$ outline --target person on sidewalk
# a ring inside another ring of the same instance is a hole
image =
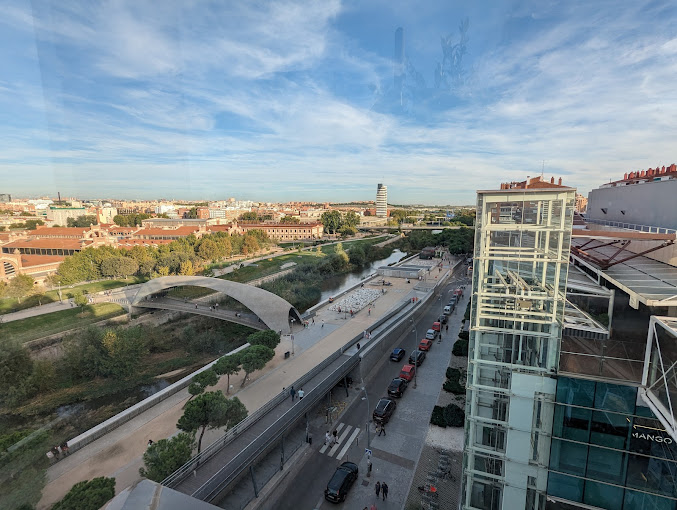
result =
[[[292,400],[292,402],[294,402],[296,394],[296,390],[295,390],[293,385],[290,389],[290,393]]]
[[[385,428],[383,423],[382,425],[381,423],[378,436],[381,436],[383,434],[385,437],[386,433]]]
[[[338,433],[336,429],[335,429],[332,434],[333,434],[332,439],[332,446],[338,443]]]
[[[304,391],[301,387],[298,391],[298,394],[299,400],[302,400],[304,396]]]
[[[375,485],[375,491],[377,499],[379,498],[381,486],[380,481],[376,481],[378,482]]]
[[[381,485],[382,493],[383,497],[383,501],[385,501],[387,499],[388,493],[388,486],[384,481]]]
[[[325,436],[325,445],[332,445],[332,437],[328,430],[327,429]]]
[[[377,510],[377,508],[375,504],[372,504],[369,510]]]

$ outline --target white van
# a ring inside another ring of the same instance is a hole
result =
[[[450,315],[451,313],[451,306],[448,305],[444,307],[443,312],[444,315]]]
[[[435,340],[437,336],[437,331],[436,331],[432,329],[428,329],[426,335],[426,339],[433,340]]]

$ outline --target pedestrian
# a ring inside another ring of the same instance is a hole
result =
[[[328,430],[327,429],[325,436],[325,445],[332,444],[332,437]]]
[[[315,321],[313,316],[312,320],[312,324],[315,324]]]
[[[149,447],[153,445],[154,443],[152,439],[149,439],[147,445],[147,447]]]
[[[372,504],[369,510],[377,510],[377,508],[375,504]]]
[[[372,468],[372,462],[370,457],[368,457],[367,460],[367,467],[368,465],[367,476],[369,477],[371,476]]]
[[[383,423],[382,425],[381,423],[379,432],[378,436],[384,435],[385,437],[386,433],[385,428]]]
[[[448,331],[448,326],[449,328],[448,324],[446,324],[445,329],[445,331]]]
[[[195,309],[198,309],[198,304],[196,304],[195,307]]]
[[[368,314],[370,317],[371,312],[371,308],[369,308],[368,310]]]
[[[296,394],[296,391],[293,385],[290,389],[290,394],[292,398],[292,402],[294,402]]]
[[[302,400],[304,396],[304,391],[301,387],[298,391],[298,394],[299,400]]]
[[[378,499],[379,495],[380,495],[380,491],[381,487],[380,481],[377,481],[376,485],[375,486],[375,491],[377,499]]]
[[[357,350],[359,350],[361,346],[360,347],[360,343],[357,343],[356,346]]]
[[[385,501],[387,499],[388,493],[388,486],[384,481],[381,486],[382,490],[383,497],[383,501]]]
[[[336,429],[335,429],[332,434],[333,434],[332,440],[332,444],[337,444],[338,442],[338,433]]]
[[[324,318],[322,321],[321,328],[325,327],[324,326]]]

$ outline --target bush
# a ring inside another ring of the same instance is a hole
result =
[[[455,342],[453,347],[452,352],[455,356],[468,356],[468,340],[459,339]]]
[[[448,367],[446,371],[446,378],[449,379],[455,380],[459,380],[462,374],[460,369],[456,368]]]
[[[465,414],[463,409],[458,406],[454,404],[449,404],[444,408],[443,415],[446,422],[447,426],[452,427],[460,427],[464,426],[465,418]]]
[[[469,332],[467,331],[460,331],[458,335],[459,339],[468,340],[469,340]]]
[[[75,484],[62,500],[56,503],[51,510],[98,510],[109,500],[115,495],[115,478],[98,477],[90,481],[85,481]]]
[[[444,408],[436,405],[433,410],[430,421],[431,424],[446,428],[447,424],[444,414]]]
[[[465,394],[465,388],[458,380],[454,380],[448,379],[443,385],[443,389],[448,392],[450,392],[456,395],[460,395]]]

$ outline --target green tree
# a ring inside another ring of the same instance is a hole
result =
[[[6,389],[12,387],[17,387],[29,377],[33,370],[33,362],[30,357],[28,350],[17,342],[9,339],[4,339],[2,347],[0,350],[0,388],[4,388],[0,393],[0,402],[6,398]]]
[[[191,398],[195,396],[203,393],[208,386],[213,386],[217,384],[219,378],[216,372],[212,369],[208,369],[195,375],[192,380],[188,388],[189,393],[191,394]]]
[[[323,225],[325,230],[332,234],[336,233],[340,229],[342,225],[342,221],[341,212],[334,210],[330,211],[327,211],[323,213],[320,219]]]
[[[265,345],[271,349],[275,349],[280,342],[280,335],[276,331],[270,330],[264,330],[262,331],[258,331],[249,335],[247,338],[247,342],[251,345]]]
[[[97,510],[115,495],[115,478],[98,477],[90,481],[83,481],[75,484],[62,500],[56,503],[51,510]]]
[[[258,222],[259,218],[257,213],[252,211],[253,212],[246,212],[240,215],[238,219],[238,221],[245,223],[250,222]]]
[[[82,228],[98,224],[96,215],[83,215],[76,218],[67,218],[67,227],[82,227]]]
[[[242,253],[245,255],[256,253],[260,249],[260,245],[254,236],[244,235],[244,241],[242,247]]]
[[[280,223],[287,224],[299,224],[301,223],[299,218],[298,217],[290,216],[285,216],[280,219]]]
[[[183,416],[178,421],[177,428],[186,432],[194,433],[200,430],[198,442],[198,454],[201,450],[201,442],[206,428],[214,429],[224,427],[228,430],[244,419],[247,415],[247,410],[237,397],[228,400],[220,390],[214,392],[207,392],[197,396],[194,400],[188,402],[185,407]]]
[[[144,341],[139,330],[135,329],[121,330],[117,332],[111,329],[105,331],[101,342],[105,353],[105,374],[121,380],[131,375],[137,367],[141,359],[146,354],[146,349]]]
[[[202,259],[206,261],[213,261],[223,256],[223,247],[212,239],[206,239],[201,242],[197,251],[197,255]]]
[[[233,355],[223,356],[214,364],[213,369],[218,375],[227,375],[227,393],[229,393],[230,383],[230,375],[236,375],[241,369],[239,358],[236,354]]]
[[[343,225],[339,231],[339,232],[343,238],[344,236],[344,238],[349,236],[354,235],[358,232],[357,231],[354,227],[351,227],[347,225]]]
[[[78,306],[83,307],[87,305],[88,301],[87,297],[81,292],[79,291],[74,293],[73,298],[74,303]]]
[[[16,298],[20,304],[22,298],[33,292],[34,286],[34,279],[28,275],[23,274],[19,274],[10,280],[7,290],[7,297]]]
[[[243,379],[241,386],[244,386],[245,383],[249,374],[255,371],[260,370],[274,357],[274,350],[264,345],[252,345],[240,354],[240,359],[242,367],[245,372],[245,376]]]
[[[122,256],[117,257],[111,257],[102,261],[101,266],[101,271],[104,276],[115,277],[123,276],[126,278],[130,275],[136,273],[139,268],[139,264],[134,258]]]
[[[190,260],[187,260],[180,263],[180,267],[179,274],[181,275],[190,276],[194,275],[195,272],[193,264]]]
[[[177,470],[191,458],[194,447],[194,437],[190,434],[183,432],[169,439],[162,439],[149,446],[143,456],[145,466],[139,469],[140,476],[144,477],[157,482],[160,482]]]
[[[348,211],[345,215],[343,219],[343,224],[346,226],[353,228],[353,229],[358,226],[360,222],[360,218],[359,215],[352,211]]]
[[[350,248],[348,255],[349,255],[349,259],[350,263],[356,266],[361,267],[366,261],[366,255],[364,249],[361,245],[357,244]]]

